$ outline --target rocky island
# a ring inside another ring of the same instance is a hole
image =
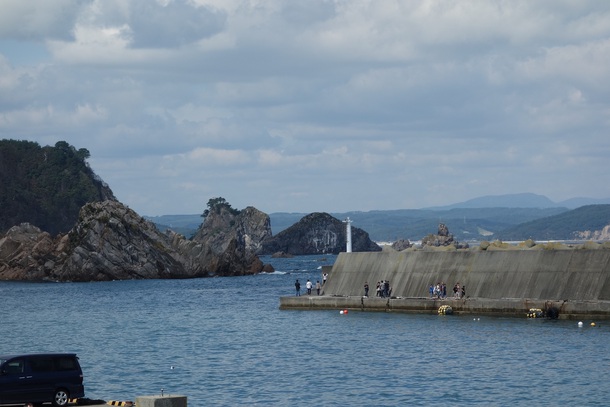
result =
[[[260,249],[262,241],[271,234],[268,216],[252,207],[240,211],[233,208],[222,198],[211,199],[204,214],[205,219],[194,237],[190,239],[171,231],[161,232],[151,223],[126,206],[116,200],[110,188],[93,171],[85,161],[90,156],[86,149],[78,150],[64,142],[59,142],[53,147],[41,147],[36,143],[3,139],[0,143],[0,189],[1,210],[0,222],[0,280],[51,281],[96,281],[159,278],[184,278],[245,275],[274,270],[270,265],[264,265],[256,253]]]
[[[54,237],[35,226],[25,223],[11,228],[0,240],[0,280],[59,281],[96,281],[161,278],[185,278],[255,274],[264,271],[273,271],[272,266],[263,264],[253,250],[257,243],[253,243],[251,236],[266,234],[265,221],[252,223],[253,208],[232,215],[224,206],[210,213],[201,226],[198,235],[191,240],[171,231],[162,234],[152,223],[117,201],[104,201],[87,204],[81,209],[78,222],[68,233]],[[223,222],[235,223],[235,227],[224,229],[222,234],[212,232]]]
[[[109,187],[93,171],[86,162],[89,152],[85,149],[77,149],[62,141],[52,147],[26,141],[2,140],[0,144],[0,200],[2,204],[0,215],[0,280],[49,281],[99,281],[133,279],[184,278],[245,275],[273,271],[273,267],[262,263],[258,255],[283,252],[288,256],[306,254],[337,253],[344,249],[346,237],[345,224],[325,213],[316,213],[306,216],[292,227],[276,236],[272,236],[269,216],[253,207],[237,210],[223,198],[211,198],[202,216],[204,220],[193,236],[188,238],[171,230],[161,231],[153,224],[117,200]],[[353,228],[354,248],[359,251],[381,251],[362,229]]]
[[[322,254],[336,254],[345,250],[346,240],[346,224],[327,213],[313,213],[306,216],[290,227],[273,236],[264,239],[258,253],[265,254],[283,253],[289,255]],[[367,252],[372,251],[382,251],[380,247],[370,239],[368,233],[356,227],[352,227],[352,243],[353,251]]]

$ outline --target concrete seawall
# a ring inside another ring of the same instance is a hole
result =
[[[445,252],[437,251],[388,251],[372,253],[341,253],[334,264],[324,289],[324,295],[319,297],[283,297],[280,301],[280,309],[318,309],[347,308],[367,310],[391,310],[409,312],[437,312],[439,305],[449,304],[458,312],[485,312],[500,315],[519,315],[529,308],[546,308],[550,306],[560,308],[564,317],[593,316],[600,318],[610,318],[610,250],[601,248],[596,250],[581,249],[565,250],[496,250],[492,251],[474,250]],[[446,300],[442,302],[428,299],[428,286],[444,281],[447,285],[448,297],[453,296],[452,287],[457,282],[466,287],[466,298],[462,300]],[[389,279],[394,299],[374,298],[376,282]],[[369,298],[361,298],[365,281],[370,285]]]

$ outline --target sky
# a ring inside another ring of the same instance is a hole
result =
[[[574,197],[610,198],[610,1],[518,0],[305,0],[0,0],[0,139],[30,140],[45,146],[64,140],[76,148],[90,150],[89,166],[111,187],[117,199],[142,215],[200,214],[210,198],[223,197],[237,210],[251,205],[265,212],[337,212],[421,208],[455,203],[481,196],[529,192],[544,195],[557,202]]]

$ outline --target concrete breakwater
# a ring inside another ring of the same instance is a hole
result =
[[[428,250],[395,252],[391,251],[372,253],[341,253],[332,268],[322,296],[282,297],[280,301],[280,309],[357,309],[377,311],[436,312],[440,305],[448,304],[458,313],[486,313],[498,315],[524,315],[529,308],[559,308],[560,318],[576,318],[581,317],[610,318],[610,250],[601,247],[597,249],[545,250],[475,250],[441,251]],[[428,298],[428,287],[439,282],[446,282],[448,299],[444,300],[432,300]],[[392,288],[392,299],[375,298],[375,284],[382,280],[388,280]],[[452,299],[452,286],[458,282],[465,287],[466,297],[459,300]],[[371,287],[368,298],[363,298],[365,281]]]

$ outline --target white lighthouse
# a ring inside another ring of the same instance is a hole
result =
[[[351,254],[352,250],[352,244],[351,225],[352,221],[348,217],[342,222],[346,223],[346,252]]]

